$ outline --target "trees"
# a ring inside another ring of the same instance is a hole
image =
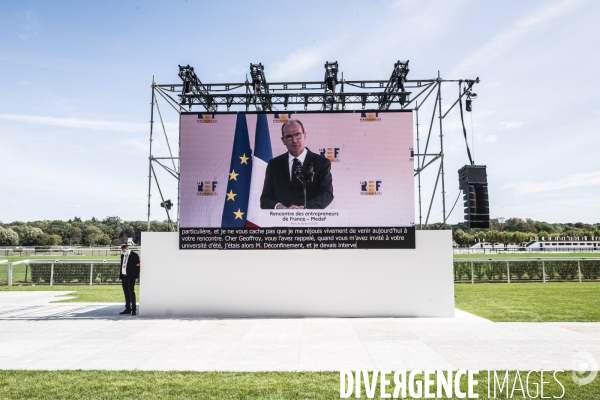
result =
[[[26,246],[33,246],[38,245],[40,240],[44,233],[40,228],[28,226],[19,227],[18,232],[20,239],[20,244]]]
[[[453,237],[454,241],[460,246],[468,246],[474,241],[472,236],[460,229],[457,229],[454,234]]]
[[[127,238],[132,238],[136,244],[141,244],[141,233],[147,229],[147,221],[125,221],[117,216],[109,216],[103,219],[92,218],[83,222],[79,216],[67,221],[51,220],[24,222],[17,221],[9,223],[0,223],[0,245],[22,245],[26,246],[45,245],[119,245],[127,242]],[[429,224],[423,229],[452,229],[454,241],[461,246],[468,246],[483,240],[493,243],[519,243],[528,242],[529,238],[536,237],[577,236],[582,238],[600,237],[600,224],[572,223],[550,223],[518,218],[498,218],[490,220],[490,229],[475,229],[467,230],[460,224],[451,225],[438,223]],[[169,226],[168,221],[159,221],[153,220],[151,224],[151,232],[169,232]]]
[[[19,244],[19,236],[15,231],[10,228],[6,228],[0,227],[0,246],[14,246]]]
[[[493,230],[489,230],[485,235],[485,241],[489,243],[495,244],[500,242],[500,232]]]
[[[86,227],[83,231],[83,244],[90,246],[97,245],[101,238],[105,235],[97,226],[91,225]]]
[[[15,221],[9,224],[0,223],[0,245],[48,246],[65,245],[86,245],[90,246],[99,245],[119,245],[127,242],[127,238],[132,238],[137,243],[141,243],[141,232],[147,229],[147,221],[123,221],[119,216],[110,216],[101,220],[94,218],[84,221],[77,216],[68,221],[54,220],[45,220],[26,222]],[[168,231],[167,221],[152,221],[152,231],[159,232]]]
[[[525,221],[524,221],[520,218],[509,218],[504,222],[504,226],[503,230],[513,232],[519,231],[523,232],[527,232]]]

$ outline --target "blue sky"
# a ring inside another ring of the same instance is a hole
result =
[[[147,210],[149,106],[153,74],[158,83],[179,83],[177,64],[192,64],[203,82],[243,82],[250,63],[263,63],[268,81],[322,80],[324,61],[338,61],[346,79],[388,79],[395,61],[410,59],[410,78],[435,78],[438,70],[445,79],[481,77],[472,115],[466,114],[467,129],[473,136],[476,163],[488,165],[491,217],[529,217],[550,222],[600,222],[600,160],[600,97],[596,75],[600,60],[600,3],[588,0],[507,2],[451,1],[411,1],[205,2],[190,1],[113,1],[91,2],[61,1],[5,1],[0,18],[0,221],[104,217],[117,215],[125,219],[145,219]],[[458,194],[457,170],[467,162],[458,112],[451,112],[444,123],[445,134],[447,208],[451,208]],[[177,116],[162,106],[167,132],[175,145],[177,136]],[[164,175],[160,177],[166,197],[176,199],[176,185]],[[455,85],[443,88],[443,106],[447,107],[457,95]],[[152,198],[153,218],[164,219],[156,190]],[[424,174],[424,196],[428,202],[433,185],[432,173]],[[430,221],[441,221],[441,204],[436,196]],[[166,143],[157,138],[155,155],[167,155]],[[462,219],[459,205],[448,221],[457,222]]]

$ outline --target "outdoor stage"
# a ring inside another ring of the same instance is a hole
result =
[[[439,231],[416,231],[416,249],[280,250],[178,250],[178,233],[143,232],[143,254],[140,295],[144,300],[144,309],[139,311],[142,317],[337,317],[454,317],[454,289],[451,230]]]

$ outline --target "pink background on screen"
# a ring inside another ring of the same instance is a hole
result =
[[[410,154],[413,143],[413,121],[411,112],[391,112],[379,113],[377,121],[361,122],[361,112],[333,114],[292,114],[291,118],[302,121],[307,135],[305,146],[317,154],[321,148],[339,148],[339,162],[332,162],[334,199],[327,209],[347,209],[349,213],[349,226],[414,226],[414,163]],[[236,114],[215,114],[216,123],[197,123],[197,114],[182,114],[181,119],[181,200],[180,227],[220,227],[224,204],[236,121]],[[287,151],[281,140],[281,123],[276,121],[273,114],[267,114],[274,158]],[[217,181],[217,196],[197,196],[197,184],[201,181]],[[362,181],[381,181],[381,195],[368,196],[360,194]],[[253,149],[257,115],[248,113],[247,118],[251,147]]]

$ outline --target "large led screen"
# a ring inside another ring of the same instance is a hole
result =
[[[180,249],[316,249],[363,248],[414,248],[413,122],[411,112],[390,111],[386,112],[364,112],[237,114],[186,113],[181,115],[180,228]]]

